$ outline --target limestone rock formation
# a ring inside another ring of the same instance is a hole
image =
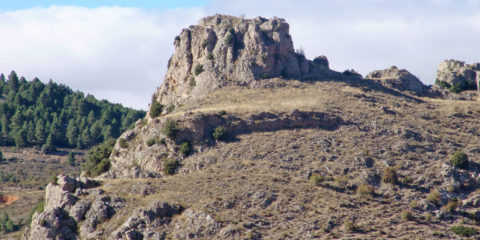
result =
[[[399,69],[395,66],[382,70],[377,70],[370,73],[365,77],[368,79],[380,81],[383,84],[396,89],[403,91],[411,91],[417,93],[423,93],[427,88],[419,79],[408,71],[404,69]]]
[[[247,19],[217,14],[200,20],[198,24],[185,29],[174,39],[175,53],[169,61],[168,68],[164,82],[154,95],[153,99],[166,106],[174,105],[183,99],[203,96],[215,89],[228,85],[235,85],[255,87],[259,79],[278,77],[299,79],[331,75],[335,73],[328,70],[328,60],[323,56],[311,61],[306,60],[305,56],[294,51],[292,39],[289,33],[289,26],[284,19],[278,18],[267,19],[260,17],[252,19]]]
[[[75,190],[90,188],[96,186],[97,183],[84,177],[78,178],[74,178],[64,175],[59,175],[56,182],[48,184],[46,190],[44,211],[33,215],[31,227],[26,229],[23,239],[30,239],[34,240],[39,239],[76,239],[78,233],[77,230],[77,221],[85,219],[85,214],[90,207],[90,204],[83,201],[78,201],[81,191],[77,191]]]
[[[445,60],[440,64],[437,72],[437,76],[435,84],[443,88],[447,88],[453,92],[459,92],[465,90],[473,90],[478,89],[478,85],[480,80],[480,63],[466,64],[465,62],[456,60]]]

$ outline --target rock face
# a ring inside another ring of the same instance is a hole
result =
[[[96,186],[96,182],[90,180],[86,178],[74,178],[64,175],[58,175],[56,183],[47,184],[44,211],[40,213],[38,212],[33,215],[32,220],[31,228],[27,228],[22,239],[30,239],[34,240],[41,239],[77,239],[78,235],[77,228],[77,221],[84,219],[86,213],[90,208],[90,204],[83,201],[77,201],[82,194],[82,191],[76,191]]]
[[[437,73],[436,84],[443,88],[447,88],[451,89],[456,92],[464,90],[471,90],[478,89],[478,85],[480,80],[480,63],[468,64],[462,61],[454,60],[444,60],[439,66]]]
[[[418,93],[422,93],[426,91],[427,87],[415,76],[408,71],[404,69],[399,69],[395,66],[390,67],[390,68],[382,70],[377,70],[370,73],[365,77],[368,79],[380,81],[383,84],[396,89],[403,91],[410,91]]]
[[[289,30],[289,26],[284,19],[278,18],[267,19],[259,17],[252,19],[246,19],[222,15],[217,15],[201,19],[198,24],[183,30],[174,40],[175,53],[170,60],[164,82],[152,98],[165,106],[174,105],[183,99],[203,96],[215,89],[228,85],[237,85],[254,87],[259,79],[278,77],[300,79],[324,76],[328,76],[335,73],[328,70],[328,61],[325,56],[318,57],[313,61],[306,60],[304,55],[295,52]]]

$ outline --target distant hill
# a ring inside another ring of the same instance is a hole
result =
[[[85,96],[82,92],[73,90],[67,86],[50,81],[46,84],[42,83],[38,78],[28,81],[23,77],[19,77],[13,70],[6,79],[4,75],[0,74],[0,146],[14,145],[19,147],[32,146],[41,146],[44,151],[50,151],[57,147],[88,148],[110,138],[117,138],[120,134],[133,125],[135,121],[145,116],[145,112],[124,107],[119,104],[114,104],[104,100],[99,101],[92,95]]]

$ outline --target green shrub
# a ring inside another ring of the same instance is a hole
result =
[[[75,166],[75,153],[73,152],[69,152],[68,155],[68,164],[71,166]]]
[[[417,200],[413,200],[409,203],[411,204],[409,205],[411,209],[417,209],[419,206],[419,204]]]
[[[398,182],[398,178],[396,170],[394,167],[387,167],[386,169],[385,167],[382,177],[382,181],[386,183],[397,184]]]
[[[457,83],[453,85],[448,88],[449,92],[456,93],[458,93],[466,89],[462,88],[461,84],[459,83]]]
[[[207,55],[207,59],[209,60],[213,60],[214,58],[212,51],[211,53],[210,51]]]
[[[312,173],[312,174],[309,179],[311,183],[317,186],[319,186],[325,179],[326,178],[322,175],[317,173]]]
[[[363,184],[358,186],[356,191],[358,195],[363,196],[361,197],[370,196],[374,196],[374,187],[371,185],[367,184]]]
[[[225,127],[221,126],[217,126],[219,127],[216,127],[212,135],[213,135],[214,139],[219,140],[226,140],[228,136],[228,133]]]
[[[347,220],[347,221],[344,222],[343,227],[345,231],[349,232],[353,232],[357,231],[357,226],[354,226],[356,225],[352,222]]]
[[[39,223],[40,225],[41,226],[47,226],[48,222],[46,219],[42,219],[42,221],[41,219]]]
[[[197,64],[194,70],[195,75],[197,76],[203,72],[204,71],[203,66],[202,64]]]
[[[443,212],[452,213],[454,213],[459,205],[461,203],[457,200],[459,199],[454,198],[450,200],[442,209]]]
[[[233,42],[233,34],[229,33],[229,35],[228,33],[225,39],[225,43],[228,45],[231,45]]]
[[[163,105],[158,102],[154,100],[153,100],[151,105],[150,108],[150,115],[153,119],[154,118],[158,116],[162,113],[163,107]]]
[[[409,220],[414,220],[414,218],[413,213],[409,210],[403,210],[400,214],[402,220],[411,221]]]
[[[120,138],[119,140],[119,144],[121,148],[128,148],[129,146],[127,140],[124,138]]]
[[[414,179],[408,176],[405,176],[407,177],[402,178],[402,183],[406,185],[408,185],[412,183],[413,183],[414,180],[412,180]]]
[[[55,175],[51,177],[50,183],[54,185],[58,185],[58,177],[59,176]]]
[[[169,105],[166,111],[168,113],[170,113],[174,111],[175,110],[175,106],[173,105]]]
[[[160,139],[158,141],[159,144],[166,145],[166,139],[164,138]]]
[[[441,204],[441,196],[439,191],[437,190],[432,190],[427,196],[427,201],[431,203],[437,205],[435,206],[440,206]]]
[[[335,178],[334,181],[335,181],[335,185],[339,188],[343,189],[346,188],[347,185],[349,180],[349,176],[345,175],[344,176],[340,176]]]
[[[450,85],[445,82],[446,81],[441,81],[438,79],[436,79],[435,84],[444,89],[451,87],[449,86]]]
[[[178,132],[178,131],[175,120],[171,119],[168,119],[163,129],[163,133],[168,137],[171,138],[175,138],[175,137]]]
[[[27,226],[28,224],[29,226],[32,221],[33,216],[36,212],[41,213],[44,211],[45,203],[45,201],[43,200],[39,202],[35,205],[35,206],[30,212],[29,217],[27,222]]]
[[[109,170],[110,166],[110,162],[109,158],[112,152],[113,148],[115,144],[115,139],[110,139],[94,147],[87,152],[86,157],[86,162],[82,166],[82,170],[85,171],[88,176],[94,177],[99,175]]]
[[[477,230],[471,227],[467,227],[462,225],[458,225],[450,228],[451,231],[460,236],[465,237],[469,237],[474,235],[477,234]]]
[[[184,141],[180,146],[179,151],[185,156],[187,156],[191,154],[192,150],[192,145],[190,141]]]
[[[154,138],[152,138],[148,140],[147,141],[146,143],[148,147],[152,146],[156,143],[156,139]]]
[[[468,158],[467,154],[466,154],[461,151],[456,151],[453,155],[451,159],[451,164],[456,167],[464,169],[467,169],[468,167]]]
[[[1,163],[4,159],[3,158],[3,154],[1,150],[0,151],[0,161]]]
[[[179,162],[176,160],[169,160],[164,162],[164,174],[167,175],[171,175],[175,174],[176,171],[179,166]]]
[[[204,48],[208,45],[208,41],[206,40],[205,39],[202,43],[202,48]]]

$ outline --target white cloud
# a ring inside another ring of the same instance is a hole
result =
[[[261,16],[270,17],[276,16],[285,18],[290,24],[291,33],[296,47],[302,46],[310,59],[323,54],[329,58],[331,67],[339,71],[352,68],[364,74],[376,69],[380,69],[395,65],[409,70],[427,84],[433,83],[437,66],[442,60],[452,58],[473,62],[480,62],[480,0],[393,0],[389,1],[375,0],[287,0],[265,1],[248,0],[238,1],[213,0],[204,8],[188,8],[162,11],[115,7],[89,8],[55,6],[45,9],[39,8],[0,13],[0,72],[8,73],[14,70],[30,79],[36,76],[47,82],[50,77],[55,81],[65,83],[73,88],[94,94],[98,98],[103,98],[129,106],[146,109],[151,95],[163,80],[168,58],[173,52],[173,39],[182,29],[198,22],[201,17],[217,13],[251,17]]]
[[[73,88],[93,94],[98,98],[103,98],[133,107],[146,109],[152,94],[163,79],[167,60],[173,52],[173,40],[183,27],[196,23],[204,14],[202,9],[197,8],[160,11],[148,11],[132,8],[106,7],[91,9],[79,7],[52,6],[46,9],[39,8],[0,13],[0,32],[2,36],[0,43],[0,72],[9,73],[12,69],[29,80],[36,76],[45,82],[52,78],[55,82],[65,83]]]

